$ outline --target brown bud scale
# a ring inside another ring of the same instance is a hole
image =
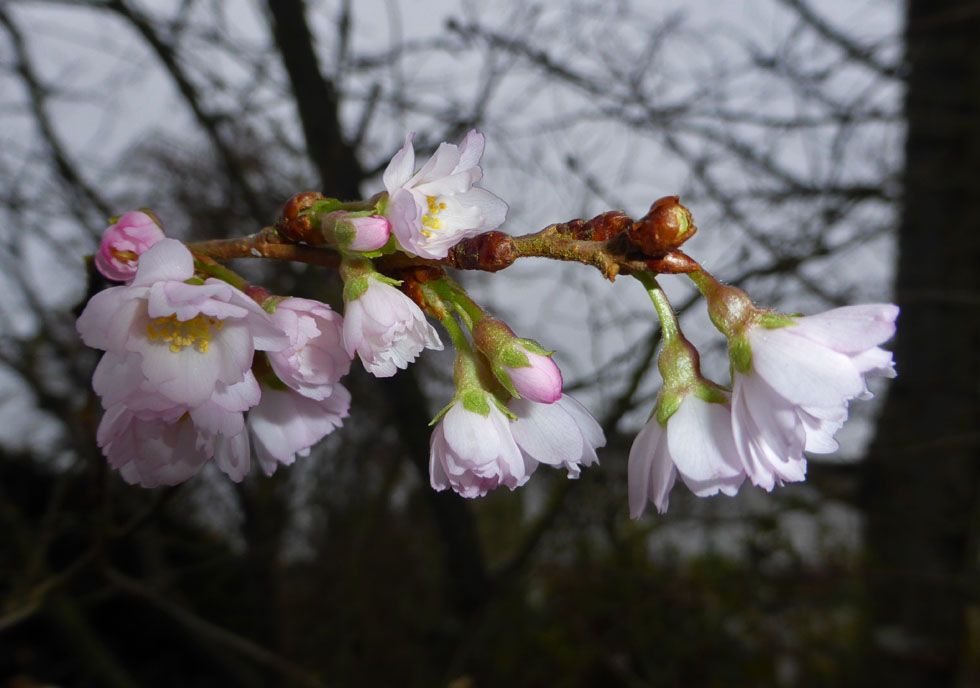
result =
[[[287,201],[282,210],[281,215],[275,226],[276,231],[284,238],[293,242],[303,242],[314,245],[323,244],[324,240],[320,232],[313,225],[310,215],[301,215],[301,212],[310,208],[318,201],[325,200],[325,196],[317,192],[303,192],[295,195]]]
[[[668,196],[655,201],[646,215],[635,222],[628,232],[629,240],[634,247],[647,256],[659,256],[681,245],[697,231],[689,211],[679,203],[679,196]]]
[[[510,266],[517,257],[512,237],[500,231],[490,231],[460,242],[450,250],[448,257],[452,266],[461,269],[476,269],[491,272],[495,272]]]

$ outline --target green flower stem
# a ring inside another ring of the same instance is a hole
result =
[[[475,326],[486,317],[486,313],[476,302],[472,300],[461,286],[449,277],[445,277],[429,284],[443,300],[451,304],[459,313],[468,329],[472,331]]]
[[[230,269],[207,258],[195,257],[195,271],[223,281],[240,290],[244,290],[250,285],[247,281],[239,275]]]
[[[657,312],[660,322],[665,345],[670,345],[678,339],[682,339],[677,318],[665,294],[653,274],[646,272],[634,274],[635,278],[643,284]]]

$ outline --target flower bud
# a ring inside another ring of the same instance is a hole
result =
[[[149,248],[165,237],[163,232],[153,217],[143,212],[136,211],[124,214],[107,229],[101,240],[99,250],[94,257],[95,264],[100,273],[108,279],[121,282],[130,282],[136,274],[138,257]]]
[[[679,201],[678,195],[659,199],[652,205],[647,215],[636,221],[628,232],[629,241],[645,255],[656,256],[678,247],[690,238],[697,230],[690,213]]]
[[[365,252],[379,250],[387,244],[391,233],[391,225],[387,218],[379,215],[362,216],[358,217],[347,215],[334,224],[331,235],[325,223],[323,228],[324,236],[328,239],[328,243],[335,243],[337,247],[353,251]]]
[[[487,316],[473,327],[473,340],[476,348],[489,359],[494,375],[512,395],[538,402],[549,404],[558,400],[562,394],[562,378],[560,370],[550,357],[551,353],[545,350],[532,340],[517,338],[505,323]]]
[[[310,215],[305,213],[317,203],[328,199],[318,192],[302,192],[291,197],[283,207],[280,217],[275,227],[279,234],[290,241],[314,244],[324,243],[315,228]]]

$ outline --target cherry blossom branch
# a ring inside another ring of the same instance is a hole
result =
[[[491,231],[460,241],[444,259],[427,259],[399,253],[378,258],[375,262],[380,272],[391,273],[420,268],[447,268],[495,272],[507,268],[518,259],[536,257],[592,265],[611,281],[618,275],[650,272],[674,274],[689,272],[698,268],[697,263],[676,248],[697,230],[690,222],[690,214],[674,196],[656,200],[647,216],[635,221],[619,211],[606,212],[589,220],[574,220],[550,225],[535,233],[514,237],[498,231]],[[298,215],[295,197],[285,207],[283,216],[277,224],[245,237],[188,243],[188,248],[197,256],[219,261],[241,258],[261,258],[305,263],[330,268],[339,268],[341,254],[332,248],[296,242],[316,238],[307,216]]]

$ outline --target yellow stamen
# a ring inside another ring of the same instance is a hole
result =
[[[426,196],[428,212],[422,217],[421,222],[423,226],[429,228],[429,230],[425,229],[420,230],[424,237],[428,237],[432,236],[432,230],[442,230],[442,225],[441,220],[436,217],[441,211],[446,209],[446,202],[438,202],[436,197],[430,196]]]
[[[159,341],[169,344],[169,350],[175,354],[187,347],[192,347],[201,353],[207,353],[213,335],[211,331],[212,326],[220,330],[223,326],[223,322],[215,318],[200,314],[189,320],[181,321],[174,315],[154,319],[146,328],[147,335],[151,341]]]

